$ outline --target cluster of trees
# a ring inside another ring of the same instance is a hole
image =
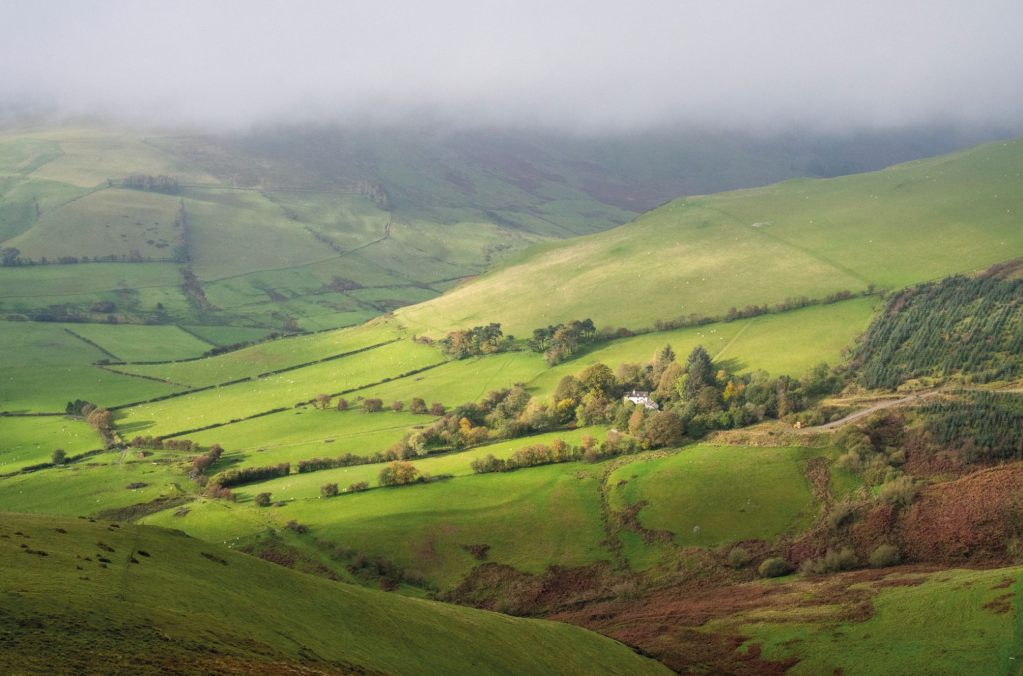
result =
[[[134,448],[142,448],[156,450],[168,450],[192,452],[197,452],[199,449],[199,444],[187,439],[169,439],[163,440],[158,437],[148,436],[136,436],[127,445]]]
[[[1023,459],[1023,396],[1016,393],[979,392],[959,393],[955,400],[936,402],[921,408],[920,412],[925,416],[924,432],[927,436],[926,440],[943,447],[955,449],[963,462],[968,463]]]
[[[5,247],[0,249],[0,267],[12,267],[24,264],[24,259],[20,259],[20,250],[14,247]]]
[[[97,409],[96,405],[84,400],[76,399],[76,400],[68,402],[65,409],[65,413],[70,416],[81,417],[84,419],[91,411]]]
[[[429,474],[420,472],[412,463],[404,461],[393,461],[381,469],[378,478],[380,486],[394,486],[405,485],[418,482],[428,482],[432,479]]]
[[[867,417],[863,422],[843,426],[835,438],[835,443],[846,451],[838,460],[839,467],[860,475],[870,484],[879,485],[894,481],[903,475],[901,468],[906,460],[906,454],[902,447],[906,439],[905,428],[905,419],[901,414],[893,412],[880,412]]]
[[[739,428],[760,422],[766,418],[795,419],[813,396],[831,392],[839,386],[840,378],[823,363],[797,381],[785,376],[773,378],[763,371],[746,374],[731,374],[715,365],[703,346],[696,346],[683,364],[678,362],[670,344],[656,353],[648,364],[622,363],[615,374],[605,364],[593,364],[575,376],[566,376],[558,385],[552,406],[555,418],[563,425],[575,421],[578,425],[609,424],[640,439],[650,448],[667,445],[680,434],[680,425],[693,438],[700,438],[710,430]],[[659,406],[659,412],[622,400],[622,395],[632,390],[646,391]]]
[[[588,318],[582,321],[574,320],[568,323],[534,329],[531,336],[527,341],[527,346],[531,351],[543,354],[547,363],[552,366],[561,362],[575,352],[581,342],[592,339],[596,334],[596,329],[592,320]]]
[[[105,449],[109,448],[114,445],[116,440],[114,430],[114,423],[112,414],[108,409],[98,408],[91,404],[86,404],[81,410],[86,422],[100,437]]]
[[[197,276],[188,268],[181,268],[182,280],[181,288],[183,292],[195,302],[201,311],[216,311],[218,308],[208,301],[201,283]]]
[[[180,191],[180,187],[176,178],[164,175],[155,176],[143,174],[133,174],[123,179],[119,185],[126,188],[168,194],[178,194]]]
[[[364,456],[358,456],[350,453],[346,453],[336,458],[317,458],[299,461],[297,465],[297,472],[301,474],[324,470],[356,466],[367,464],[375,464],[403,459],[414,456],[400,454],[390,449]]]
[[[210,447],[208,452],[195,458],[192,467],[192,477],[204,476],[209,467],[219,460],[225,450],[219,444],[215,444]]]
[[[346,411],[350,408],[351,404],[347,399],[339,398],[335,407],[332,395],[323,393],[316,396],[312,402],[314,406],[323,410],[327,410],[333,407],[340,412]],[[412,398],[409,409],[412,414],[428,414],[436,416],[444,415],[446,411],[445,407],[439,403],[435,403],[428,407],[422,398]],[[380,398],[368,398],[362,400],[360,410],[367,413],[373,413],[383,411],[384,403]],[[406,408],[403,401],[398,400],[391,403],[389,407],[393,412],[400,413]]]
[[[1016,378],[1023,370],[1023,279],[1005,280],[993,274],[972,278],[958,276],[908,289],[891,297],[885,311],[873,321],[853,356],[861,384],[871,389],[896,387],[906,380],[923,377],[944,378],[956,375],[973,382],[986,382]]]
[[[207,485],[214,487],[226,487],[254,481],[258,481],[290,475],[290,463],[281,463],[269,466],[226,470],[218,473],[211,478]]]
[[[391,207],[391,198],[389,193],[383,185],[370,182],[366,180],[360,180],[355,186],[355,190],[358,194],[366,196],[379,208],[384,211],[390,211]]]
[[[455,359],[462,359],[505,351],[513,345],[514,336],[505,337],[498,323],[492,323],[486,326],[477,326],[467,330],[458,330],[451,332],[443,339],[439,341],[442,352],[449,357]]]

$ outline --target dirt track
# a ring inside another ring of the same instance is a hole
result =
[[[940,393],[940,391],[933,391],[925,393],[914,395],[898,399],[884,401],[835,421],[810,429],[834,429],[844,424],[868,415],[878,410],[911,403],[915,403],[923,399]]]

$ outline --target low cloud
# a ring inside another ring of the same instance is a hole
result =
[[[1023,5],[1016,0],[901,2],[744,1],[520,2],[295,2],[180,1],[161,3],[43,1],[5,2],[0,10],[0,108],[114,116],[135,122],[189,124],[228,129],[285,121],[397,122],[428,119],[469,125],[536,126],[579,131],[626,130],[684,124],[751,130],[877,128],[940,123],[1017,126],[1023,118],[1023,87],[1017,85],[1023,62],[1018,32],[1023,23]]]

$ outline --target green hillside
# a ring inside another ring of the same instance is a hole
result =
[[[987,144],[937,158],[914,161],[877,172],[823,180],[796,179],[768,187],[674,200],[620,228],[570,241],[541,245],[432,301],[402,310],[399,317],[413,329],[438,331],[495,321],[514,334],[525,334],[533,328],[589,316],[599,325],[638,327],[684,315],[722,316],[729,308],[778,303],[790,297],[820,298],[845,290],[856,292],[872,287],[894,290],[913,283],[983,268],[1023,253],[1023,195],[1019,190],[1023,140]]]
[[[176,530],[73,519],[4,514],[0,524],[0,580],[4,601],[0,608],[0,669],[6,673],[90,674],[111,673],[162,674],[453,674],[669,674],[666,668],[611,640],[565,624],[515,618],[443,604],[403,598],[298,573],[187,536]]]

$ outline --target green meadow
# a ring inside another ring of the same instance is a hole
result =
[[[91,341],[121,361],[159,361],[197,358],[210,349],[210,345],[176,326],[113,325],[97,324],[76,324],[66,327],[75,333]]]
[[[102,444],[97,434],[84,422],[61,417],[48,416],[44,417],[0,417],[0,475],[17,471],[26,466],[49,462],[54,449],[63,449],[70,456],[101,448]]]
[[[906,578],[911,584],[880,589],[872,599],[873,616],[861,622],[838,621],[823,623],[813,614],[791,613],[739,616],[729,619],[750,643],[760,643],[762,657],[782,661],[795,653],[800,661],[788,673],[805,676],[841,670],[845,674],[866,676],[899,673],[965,674],[1020,674],[1019,634],[1021,581],[1019,567],[990,570],[955,570],[897,575],[889,579]],[[1010,597],[1004,611],[991,603]]]

